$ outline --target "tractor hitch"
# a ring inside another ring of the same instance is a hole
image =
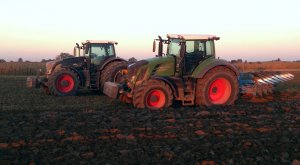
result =
[[[26,83],[26,87],[31,88],[40,88],[41,86],[43,87],[48,85],[46,84],[48,80],[46,77],[42,76],[36,76],[38,77],[29,76],[31,77],[27,77]]]
[[[112,82],[105,82],[104,84],[103,93],[109,97],[112,98],[117,99],[119,96],[121,89],[121,84],[116,83]]]

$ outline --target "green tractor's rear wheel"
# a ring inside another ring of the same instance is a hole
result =
[[[211,106],[212,105],[232,105],[238,97],[239,88],[238,87],[238,81],[236,76],[234,72],[231,70],[225,67],[218,66],[209,71],[208,72],[203,78],[197,80],[196,95],[196,104],[199,105]]]
[[[48,84],[48,87],[51,93],[52,94],[56,96],[70,96],[75,95],[78,91],[79,86],[79,82],[77,74],[70,70],[63,69],[55,72],[50,76]]]
[[[107,82],[113,82],[122,83],[120,82],[124,81],[124,75],[128,74],[127,73],[127,69],[128,63],[125,61],[115,61],[110,63],[106,66],[105,67],[101,73],[100,83],[101,91],[103,91],[104,83]]]
[[[168,84],[162,81],[151,79],[153,80],[146,81],[139,85],[134,89],[133,96],[133,105],[137,108],[159,109],[171,106],[173,102],[173,94],[171,89]]]

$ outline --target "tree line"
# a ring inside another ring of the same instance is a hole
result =
[[[68,53],[65,53],[63,52],[61,53],[54,58],[56,59],[43,59],[39,62],[48,62],[50,61],[63,59],[67,58],[74,57],[74,56]],[[133,63],[137,62],[137,59],[133,57],[132,57],[128,59],[128,61],[130,64]],[[26,62],[30,62],[32,61],[26,60],[24,61],[23,58],[18,58],[16,62],[18,62],[19,63]],[[0,63],[13,62],[14,62],[16,61],[7,61],[3,59],[0,59]]]

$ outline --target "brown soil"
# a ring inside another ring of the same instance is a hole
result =
[[[9,84],[15,83],[14,87],[21,88],[14,94],[9,94],[3,87],[0,97],[0,164],[290,164],[300,159],[300,90],[294,86],[289,89],[289,84],[283,84],[273,96],[249,100],[239,99],[234,106],[219,106],[207,108],[203,107],[173,107],[159,111],[144,109],[135,109],[130,105],[111,100],[99,95],[89,96],[85,95],[67,98],[59,98],[54,102],[57,109],[49,110],[43,105],[40,110],[36,110],[38,103],[32,98],[44,97],[42,92],[37,91],[32,97],[31,104],[27,102],[26,97],[17,97],[22,95],[21,86],[16,85],[25,82],[18,79],[4,79],[8,82],[5,88],[10,88]],[[78,104],[86,100],[85,106],[73,107],[77,100]],[[95,101],[101,102],[101,105],[90,106]],[[14,97],[16,98],[14,104],[7,101]],[[22,94],[33,95],[27,90]],[[51,107],[51,103],[43,102],[46,106]],[[45,96],[45,100],[54,98],[50,96]],[[23,99],[24,105],[19,101]],[[69,103],[67,99],[72,99]],[[13,91],[12,87],[9,91]]]

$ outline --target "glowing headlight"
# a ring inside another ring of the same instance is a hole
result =
[[[136,76],[132,76],[130,80],[132,83],[136,78]]]

